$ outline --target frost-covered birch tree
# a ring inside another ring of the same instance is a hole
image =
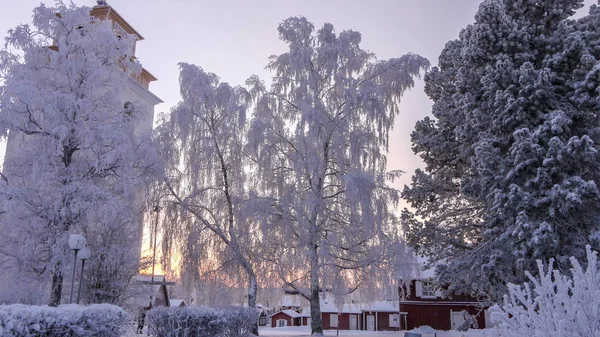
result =
[[[527,280],[525,270],[536,271],[536,259],[544,261],[554,258],[562,270],[568,270],[570,255],[580,260],[586,257],[585,245],[600,248],[599,223],[600,209],[598,185],[600,177],[598,147],[600,139],[598,114],[600,57],[599,40],[600,10],[594,5],[588,16],[572,21],[575,11],[583,6],[583,1],[488,0],[482,3],[475,17],[475,23],[465,28],[456,40],[448,42],[440,57],[439,65],[425,76],[426,92],[434,102],[432,112],[434,117],[418,122],[412,135],[413,149],[426,161],[426,169],[415,174],[412,185],[404,190],[404,196],[413,206],[414,214],[407,213],[406,231],[411,241],[424,251],[446,261],[439,270],[438,280],[450,283],[450,290],[490,296],[494,300],[500,300],[508,282],[519,284]]]
[[[398,112],[398,103],[403,93],[413,86],[415,77],[430,64],[419,55],[409,54],[394,59],[377,61],[374,55],[360,48],[361,34],[354,31],[335,32],[332,24],[326,24],[317,31],[304,17],[292,17],[281,23],[278,29],[279,37],[290,47],[286,53],[271,57],[268,67],[274,74],[272,86],[268,88],[255,76],[247,81],[255,98],[255,108],[249,132],[248,154],[253,158],[253,186],[262,203],[273,207],[274,211],[261,222],[263,243],[272,250],[268,255],[284,283],[286,293],[300,295],[310,301],[312,334],[323,333],[319,299],[321,291],[331,291],[339,297],[360,287],[390,282],[395,286],[398,281],[384,277],[386,272],[398,266],[406,250],[393,234],[395,223],[392,208],[398,200],[398,192],[387,185],[399,172],[386,172],[386,153],[388,149],[388,136]]]
[[[33,26],[21,25],[9,32],[5,48],[0,53],[0,123],[2,136],[9,138],[0,194],[2,236],[1,253],[7,261],[2,270],[51,281],[49,303],[55,306],[60,303],[65,273],[72,264],[73,252],[67,245],[69,234],[88,233],[88,243],[95,251],[87,265],[108,268],[117,273],[122,269],[136,268],[140,254],[137,242],[127,229],[141,226],[137,201],[145,180],[149,177],[157,158],[151,145],[149,135],[134,135],[134,125],[137,115],[125,113],[119,93],[125,91],[128,76],[140,70],[140,66],[131,56],[134,36],[116,35],[110,22],[90,17],[90,8],[66,5],[58,1],[54,7],[40,6],[34,9]],[[114,292],[114,285],[98,284],[109,289]],[[110,251],[110,245],[118,245],[118,249]],[[12,282],[27,283],[26,279],[19,279]],[[109,238],[105,228],[112,228]]]
[[[217,76],[193,65],[181,63],[180,90],[182,100],[160,126],[163,151],[168,159],[168,177],[166,184],[175,203],[166,211],[170,220],[165,223],[168,227],[165,232],[170,233],[163,239],[166,246],[174,246],[180,253],[182,260],[181,269],[184,279],[194,276],[204,273],[219,270],[228,276],[235,275],[241,267],[246,278],[248,307],[256,307],[257,278],[251,257],[254,237],[252,227],[254,222],[246,220],[242,215],[245,201],[248,197],[243,152],[246,136],[247,123],[246,116],[250,101],[250,94],[243,87],[234,87],[220,81]]]

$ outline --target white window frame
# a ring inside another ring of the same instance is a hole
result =
[[[389,315],[389,327],[394,328],[400,328],[400,316],[398,313],[394,313]]]
[[[437,298],[442,296],[441,292],[438,288],[433,279],[426,279],[420,280],[415,282],[416,297],[423,298]]]
[[[337,328],[339,323],[338,316],[338,314],[330,314],[330,327]]]
[[[276,326],[279,327],[287,327],[287,320],[283,319],[278,319],[276,322]],[[283,324],[283,325],[281,324],[282,322]]]

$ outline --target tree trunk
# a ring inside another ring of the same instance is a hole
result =
[[[252,269],[251,269],[247,271],[248,273],[249,278],[248,301],[248,307],[251,308],[256,308],[257,285],[257,281],[256,276],[253,271]],[[258,320],[256,320],[255,324],[252,331],[253,334],[258,336],[259,335],[258,328]]]
[[[319,279],[319,268],[317,250],[317,246],[313,244],[310,248],[311,267],[310,265],[311,273],[310,278],[311,286],[310,308],[311,312],[311,334],[323,334],[323,327],[320,306]]]
[[[235,221],[234,202],[231,196],[228,169],[228,165],[227,165],[222,152],[215,138],[213,138],[221,166],[222,177],[224,185],[224,193],[227,201],[228,211],[229,234],[230,238],[228,245],[236,255],[241,265],[248,275],[249,284],[248,295],[248,306],[251,310],[256,308],[257,279],[251,263],[245,258],[238,242],[237,234],[235,230]],[[258,336],[258,320],[255,321],[252,333]]]
[[[51,294],[49,304],[49,306],[53,307],[57,307],[60,303],[62,295],[63,281],[62,265],[59,262],[55,267],[52,276]]]

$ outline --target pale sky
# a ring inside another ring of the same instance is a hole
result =
[[[156,107],[155,112],[168,111],[179,101],[178,62],[192,63],[218,75],[222,80],[234,85],[242,85],[250,75],[255,74],[266,80],[269,74],[262,69],[266,66],[268,55],[283,53],[286,47],[278,38],[277,25],[289,16],[303,15],[319,29],[325,22],[332,23],[337,32],[349,29],[362,33],[362,48],[375,53],[379,59],[398,57],[409,52],[425,56],[434,66],[446,42],[457,38],[461,29],[472,22],[481,0],[211,0],[107,0],[108,4],[118,11],[146,40],[138,42],[136,54],[144,67],[157,77],[158,81],[151,83],[150,89],[165,102]],[[410,135],[416,121],[430,114],[431,103],[423,91],[423,83],[420,79],[414,89],[404,96],[400,114],[390,140],[387,168],[407,171],[402,180],[394,184],[399,188],[409,183],[414,169],[422,165],[421,160],[411,152]],[[40,0],[0,0],[0,36],[6,36],[6,31],[21,23],[30,22],[33,8],[40,4]],[[95,6],[95,0],[73,0],[78,5]],[[585,14],[594,0],[586,0]],[[49,5],[54,1],[43,0]]]

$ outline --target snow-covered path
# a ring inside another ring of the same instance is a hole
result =
[[[310,329],[307,327],[286,327],[284,328],[260,328],[259,331],[260,336],[279,337],[288,337],[292,336],[301,337],[310,337]],[[361,331],[356,331],[340,330],[339,335],[341,337],[380,337],[389,336],[404,337],[404,331],[383,332]],[[466,332],[452,331],[441,331],[434,334],[423,334],[422,337],[485,337],[484,332],[487,330],[471,330]],[[337,331],[333,330],[328,330],[324,332],[324,336],[337,336]]]

